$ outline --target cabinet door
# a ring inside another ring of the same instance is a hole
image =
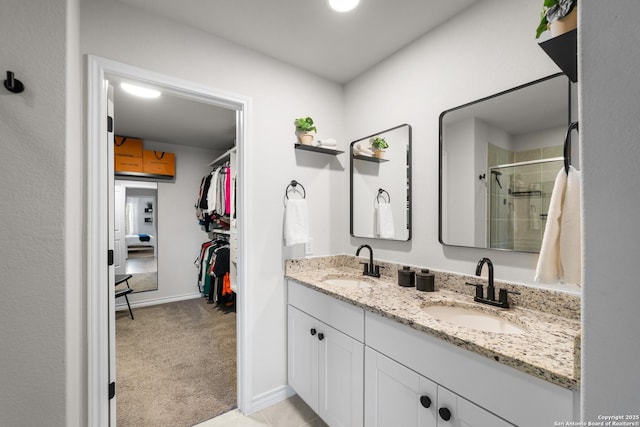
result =
[[[402,365],[367,347],[365,351],[365,425],[373,427],[433,427],[437,426],[437,385]]]
[[[512,427],[513,425],[450,391],[439,386],[438,391],[438,409],[439,413],[438,420],[438,427]]]
[[[318,410],[318,343],[317,335],[319,322],[314,318],[289,305],[288,308],[288,383],[297,393],[314,411]]]
[[[328,424],[332,427],[356,427],[363,426],[363,393],[364,345],[356,340],[325,324],[321,324],[317,334],[319,346],[319,404],[318,415]]]

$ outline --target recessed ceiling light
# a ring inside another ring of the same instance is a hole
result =
[[[360,0],[328,0],[330,7],[336,11],[341,12],[345,12],[349,11],[353,9],[358,5]]]
[[[160,91],[127,83],[121,83],[121,88],[127,92],[133,95],[144,98],[156,98],[162,95]]]

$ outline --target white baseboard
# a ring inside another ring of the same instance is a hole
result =
[[[190,294],[187,294],[175,296],[158,298],[153,298],[135,302],[131,302],[131,306],[132,308],[149,306],[162,304],[198,298],[202,297],[200,293],[194,293]],[[125,302],[119,304],[115,306],[116,311],[125,310],[129,310]]]
[[[256,396],[254,396],[251,402],[251,408],[246,409],[244,412],[245,415],[249,415],[286,399],[296,394],[294,390],[288,385],[284,385],[282,386]]]

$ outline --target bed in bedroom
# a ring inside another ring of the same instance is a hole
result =
[[[147,234],[133,234],[131,235],[126,235],[126,239],[125,237],[128,252],[129,251],[152,250],[155,252],[156,245],[156,241],[155,236]]]

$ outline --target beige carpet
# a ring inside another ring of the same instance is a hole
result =
[[[236,312],[226,312],[215,306],[206,304],[206,299],[199,298],[190,300],[154,306],[133,309],[135,320],[130,319],[128,311],[116,311],[116,337],[117,389],[116,393],[117,423],[118,427],[172,427],[191,426],[233,409],[236,405]]]

